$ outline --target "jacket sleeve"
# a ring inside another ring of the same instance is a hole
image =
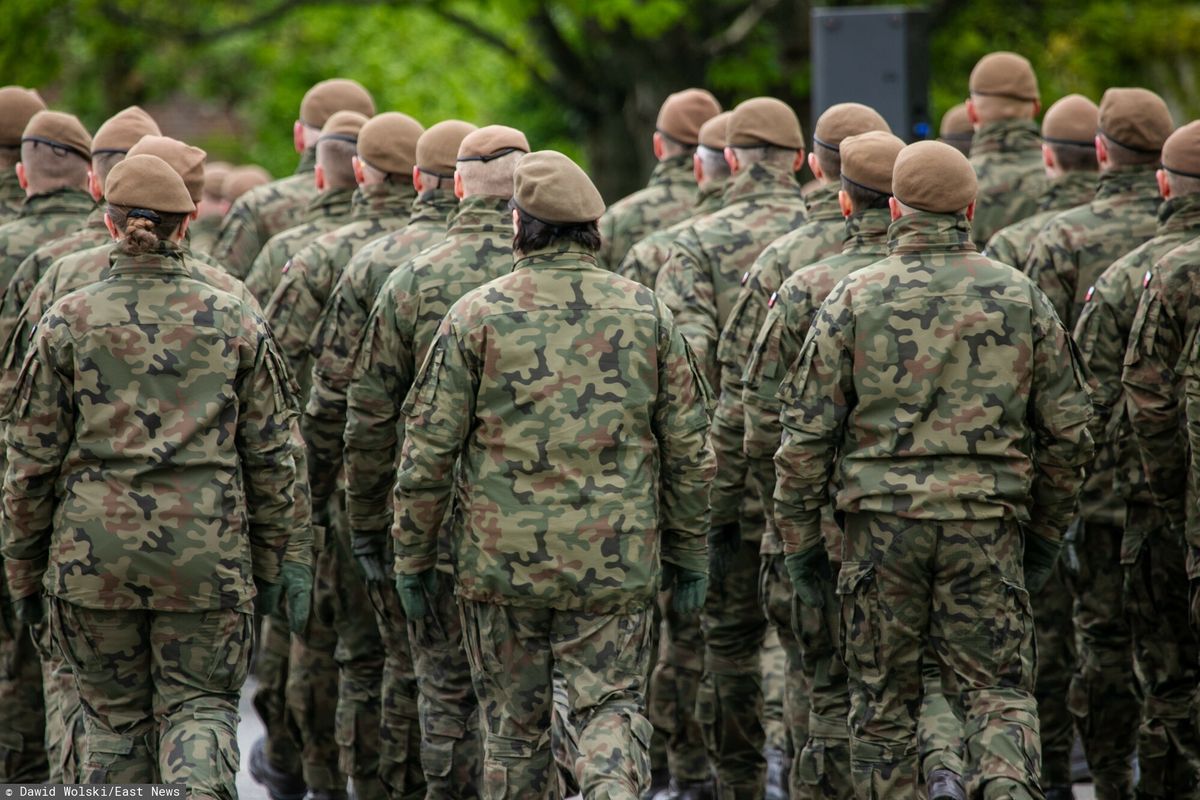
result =
[[[239,198],[226,216],[211,254],[216,261],[226,267],[234,276],[244,280],[248,275],[254,261],[266,240],[258,223],[257,216],[249,206],[245,198]]]
[[[1044,293],[1060,320],[1071,321],[1078,273],[1073,254],[1060,240],[1064,234],[1052,222],[1037,235],[1028,256],[1027,274]]]
[[[1187,489],[1191,497],[1186,510],[1187,523],[1184,529],[1189,551],[1186,564],[1189,578],[1194,579],[1200,576],[1200,516],[1196,507],[1196,483],[1200,462],[1200,337],[1193,336],[1187,347],[1187,352],[1180,364],[1180,374],[1183,385],[1183,395],[1188,446],[1188,468]]]
[[[655,292],[673,314],[676,325],[688,343],[710,387],[718,385],[719,375],[717,371],[716,348],[719,331],[715,292],[708,266],[704,261],[703,251],[693,230],[689,227],[673,243],[666,262],[656,280]]]
[[[318,243],[312,243],[304,248],[291,259],[286,273],[282,275],[266,307],[265,314],[278,344],[294,374],[299,378],[303,368],[308,365],[309,345],[313,325],[321,314],[328,292],[327,288],[321,286],[323,274],[328,272],[322,263],[327,252]]]

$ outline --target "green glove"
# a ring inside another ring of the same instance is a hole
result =
[[[662,562],[663,575],[662,584],[663,591],[674,587],[672,603],[674,609],[679,615],[690,616],[698,612],[704,607],[708,583],[708,576],[701,572],[685,569],[669,562]]]
[[[785,555],[784,565],[793,584],[794,591],[804,605],[815,608],[823,608],[825,603],[825,583],[829,580],[831,572],[828,557],[823,543],[819,543],[804,551]]]
[[[1044,587],[1050,577],[1058,557],[1061,547],[1061,542],[1049,540],[1039,535],[1027,531],[1024,540],[1024,557],[1023,561],[1025,584],[1026,590],[1031,594],[1036,594]]]
[[[286,596],[288,606],[289,628],[294,634],[301,634],[305,630],[310,613],[314,582],[312,566],[291,562],[284,562],[281,569],[281,584]]]
[[[731,568],[734,559],[741,545],[740,522],[735,521],[718,525],[709,530],[708,538],[709,573],[713,581],[718,584],[723,583]]]
[[[369,534],[353,534],[351,542],[352,552],[368,584],[384,584],[387,580],[387,572],[384,565],[384,554],[386,533],[371,533]]]
[[[18,621],[28,627],[35,627],[41,624],[45,618],[45,607],[41,595],[36,593],[14,601],[14,609]]]
[[[282,586],[277,583],[272,583],[256,578],[255,582],[257,593],[255,600],[256,611],[263,616],[270,616],[278,612],[282,595]]]
[[[396,576],[396,586],[406,617],[411,620],[415,620],[425,616],[428,612],[430,604],[426,599],[432,597],[436,592],[437,581],[435,568],[430,568],[420,573]]]

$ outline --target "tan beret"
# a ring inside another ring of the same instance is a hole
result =
[[[1200,119],[1182,126],[1171,134],[1162,148],[1162,167],[1169,172],[1190,178],[1200,178]]]
[[[357,152],[359,158],[376,169],[389,173],[410,175],[415,164],[417,142],[424,131],[423,126],[410,116],[399,112],[386,112],[369,119],[358,133]]]
[[[804,146],[803,134],[800,123],[793,109],[785,103],[773,97],[756,97],[742,102],[734,109],[727,125],[727,147],[751,147],[768,145],[783,148],[799,150]]]
[[[205,195],[223,198],[223,187],[226,179],[234,167],[231,163],[219,161],[206,162],[204,168],[204,184],[203,191]]]
[[[722,111],[720,104],[712,94],[705,89],[691,88],[669,95],[660,108],[656,123],[656,130],[679,143],[693,146],[699,143],[699,131],[703,124]]]
[[[369,117],[375,114],[375,105],[370,93],[355,80],[336,78],[319,82],[306,92],[300,106],[300,120],[303,124],[316,128],[322,128],[334,113],[344,110],[355,111]]]
[[[318,142],[328,140],[337,140],[356,143],[361,130],[368,120],[367,116],[357,112],[344,110],[336,112],[330,116],[322,128]]]
[[[122,110],[103,123],[94,136],[91,151],[92,156],[103,154],[124,154],[145,135],[161,135],[161,130],[153,118],[139,106],[133,105]]]
[[[198,201],[202,196],[205,182],[204,165],[206,154],[204,150],[169,137],[152,135],[144,137],[128,150],[128,156],[145,154],[152,155],[166,162],[182,179],[193,201]]]
[[[225,179],[221,193],[226,200],[232,202],[251,189],[272,182],[272,176],[263,168],[257,165],[248,165],[234,168]]]
[[[151,154],[135,154],[131,153],[112,169],[107,179],[105,188],[107,201],[114,205],[130,208],[139,208],[166,213],[190,213],[195,210],[195,204],[183,180],[175,169],[163,159]]]
[[[840,152],[842,166],[841,177],[853,184],[886,195],[892,194],[892,179],[895,162],[905,143],[890,132],[878,131],[870,131],[847,137],[842,140]]]
[[[517,206],[527,214],[549,224],[573,224],[593,222],[604,214],[607,205],[587,174],[568,157],[556,151],[545,150],[531,153],[521,158],[514,173],[514,200]]]
[[[72,152],[89,161],[92,139],[78,118],[70,114],[52,111],[40,111],[30,119],[23,132],[21,142],[37,142]]]
[[[418,139],[416,147],[416,164],[422,171],[444,178],[453,177],[459,148],[464,138],[473,131],[477,130],[477,125],[453,119],[439,122],[427,129]]]
[[[974,128],[969,119],[965,103],[959,103],[948,109],[942,117],[939,130],[939,138],[944,140],[961,141],[969,141],[973,138]]]
[[[969,90],[971,94],[986,96],[994,96],[1029,102],[1037,101],[1039,97],[1037,77],[1030,62],[1024,56],[1004,50],[987,54],[977,62],[970,75]]]
[[[837,104],[830,107],[821,114],[815,126],[813,142],[837,152],[840,144],[846,137],[872,131],[892,132],[890,127],[882,116],[874,109],[862,104],[849,102]]]
[[[25,128],[32,117],[40,111],[46,110],[46,105],[37,91],[18,86],[0,86],[0,146],[14,147],[19,145]]]
[[[464,137],[460,144],[456,161],[489,161],[514,152],[528,153],[530,148],[525,134],[517,129],[501,125],[488,125],[471,132]]]
[[[1103,95],[1099,108],[1098,128],[1105,137],[1119,145],[1135,152],[1150,154],[1159,152],[1175,126],[1166,104],[1160,96],[1144,88],[1109,88]]]
[[[724,111],[710,119],[701,126],[698,137],[699,145],[714,150],[722,151],[726,145],[726,138],[728,121],[732,115],[732,111]]]
[[[907,146],[897,155],[893,171],[892,193],[898,201],[913,209],[935,213],[955,213],[963,210],[975,200],[977,189],[976,173],[968,160],[957,148],[937,141],[921,141]]]
[[[1093,145],[1098,125],[1099,113],[1098,107],[1091,99],[1079,94],[1070,94],[1057,101],[1048,109],[1043,118],[1042,129],[1043,138],[1047,143],[1087,146]]]

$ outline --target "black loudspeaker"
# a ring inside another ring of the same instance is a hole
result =
[[[882,114],[899,137],[909,142],[927,138],[934,134],[930,118],[929,83],[928,13],[925,9],[897,6],[846,8],[821,7],[812,9],[811,40],[812,73],[812,108],[814,121],[827,107],[840,102],[859,102],[873,107]]]

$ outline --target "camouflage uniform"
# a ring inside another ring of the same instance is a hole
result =
[[[1047,184],[1041,149],[1041,139],[1036,122],[1029,120],[1008,119],[988,123],[975,131],[970,150],[970,161],[977,174],[978,186],[975,217],[972,222],[972,239],[981,250],[994,233],[1013,223],[1032,215],[1039,210],[1039,200]]]
[[[691,152],[663,159],[655,166],[647,186],[611,205],[599,222],[603,242],[597,256],[602,265],[615,271],[633,245],[646,236],[694,216],[698,190],[693,173],[693,158]]]
[[[246,676],[253,638],[250,602],[255,594],[254,580],[277,582],[284,563],[305,556],[294,541],[308,532],[292,525],[298,485],[292,424],[299,410],[262,319],[244,302],[193,279],[180,250],[166,244],[157,254],[115,254],[108,280],[68,295],[51,308],[39,327],[7,411],[9,458],[3,505],[11,528],[3,544],[8,580],[15,596],[26,596],[42,588],[53,597],[51,620],[54,643],[73,669],[86,715],[85,782],[180,782],[199,795],[233,798],[237,763],[237,695]],[[132,392],[94,403],[110,379],[128,376]],[[183,420],[193,420],[194,435],[162,438]],[[139,343],[145,357],[132,357],[115,343]],[[114,439],[111,413],[127,419]],[[151,538],[160,546],[149,555],[144,543]],[[167,374],[154,365],[175,364]]]
[[[397,435],[403,401],[436,336],[437,326],[451,305],[466,293],[512,270],[512,224],[507,198],[474,196],[463,199],[447,230],[445,238],[392,272],[378,295],[363,341],[363,348],[348,395],[345,457],[351,526],[357,539],[377,536],[381,550],[388,538],[390,511],[388,503],[399,446]],[[480,771],[478,709],[463,648],[462,631],[453,599],[452,564],[445,563],[432,619],[408,621],[420,692],[423,765],[431,799],[473,796],[478,792]]]
[[[1075,601],[1073,614],[1079,653],[1067,703],[1083,740],[1099,798],[1128,797],[1133,785],[1130,759],[1134,750],[1140,707],[1134,692],[1132,641],[1122,592],[1121,547],[1127,515],[1126,500],[1113,492],[1118,453],[1112,440],[1100,442],[1080,499],[1082,519],[1069,534],[1065,556],[1069,582]],[[1095,198],[1088,205],[1056,215],[1039,233],[1030,250],[1027,272],[1045,293],[1062,320],[1074,329],[1089,289],[1111,263],[1154,235],[1159,197],[1153,169],[1142,166],[1112,170],[1101,175]]]
[[[721,210],[693,222],[677,238],[656,283],[655,292],[674,313],[680,330],[686,338],[707,378],[716,385],[718,335],[730,316],[740,289],[740,280],[768,244],[806,221],[805,204],[791,169],[758,162],[729,178]],[[760,536],[764,522],[759,492],[749,492],[739,512],[742,542],[723,584],[710,587],[705,612],[705,676],[698,695],[697,712],[716,779],[719,798],[762,797],[764,776],[761,676],[758,663],[767,625],[758,596]]]
[[[871,209],[854,214],[844,221],[844,238],[841,252],[800,269],[785,280],[769,301],[766,318],[755,341],[743,377],[744,449],[749,483],[761,487],[775,487],[774,455],[782,434],[777,393],[783,375],[799,355],[814,313],[827,295],[843,277],[887,255],[888,209]],[[794,767],[791,782],[794,797],[853,798],[853,787],[849,774],[848,728],[845,721],[850,707],[845,667],[839,655],[841,639],[836,621],[819,611],[794,604],[794,593],[782,565],[782,543],[776,533],[769,492],[763,492],[768,523],[763,538],[764,571],[780,575],[778,582],[786,588],[786,618],[795,617],[801,661],[788,666],[792,675],[805,678],[811,703],[807,720],[796,746],[804,748]],[[840,537],[830,514],[824,525],[832,562],[840,562]],[[835,607],[832,597],[827,607]]]
[[[842,280],[818,311],[801,355],[781,385],[783,441],[777,454],[774,517],[787,552],[800,553],[822,543],[821,517],[831,480],[837,485],[837,508],[847,515],[837,587],[851,691],[850,733],[853,777],[859,797],[909,797],[917,791],[916,712],[921,693],[923,652],[937,656],[948,695],[958,696],[966,714],[965,743],[969,797],[1041,797],[1031,614],[1022,571],[1022,532],[1056,542],[1072,516],[1082,468],[1092,452],[1087,424],[1092,414],[1084,377],[1067,333],[1040,292],[1016,271],[975,254],[966,216],[916,212],[892,223],[889,233],[891,256]],[[942,398],[940,402],[907,404],[908,398]],[[988,453],[977,455],[983,437]]]
[[[674,239],[690,224],[704,216],[720,209],[726,181],[716,181],[698,192],[692,216],[666,228],[652,232],[640,239],[631,247],[614,272],[653,289],[659,271],[666,262]]]
[[[1033,242],[1042,227],[1061,212],[1087,203],[1095,196],[1097,181],[1097,173],[1073,171],[1066,173],[1049,184],[1039,200],[1037,212],[999,230],[988,240],[984,253],[989,258],[1025,271],[1026,257]]]
[[[26,198],[26,192],[20,185],[19,180],[14,169],[10,168],[0,171],[0,224],[10,221],[18,216]]]
[[[219,263],[225,264],[232,274],[241,279],[246,278],[259,252],[273,236],[302,223],[306,219],[308,204],[320,194],[313,178],[316,160],[315,146],[305,150],[293,175],[252,189],[236,199],[223,220],[212,254]]]
[[[72,189],[63,189],[30,197],[23,206],[18,217],[0,226],[0,294],[7,291],[19,266],[25,259],[42,245],[76,231],[84,226],[89,215],[95,208],[95,203],[90,195],[83,191]]]
[[[438,562],[438,533],[454,493],[456,504],[450,547],[472,673],[484,719],[484,798],[538,797],[550,789],[551,668],[562,670],[578,735],[580,784],[587,797],[637,798],[648,783],[651,727],[643,715],[645,683],[649,667],[650,612],[660,581],[659,557],[685,570],[706,570],[707,486],[714,462],[706,443],[708,392],[667,309],[644,287],[600,269],[592,254],[564,243],[520,256],[512,272],[467,294],[450,309],[404,405],[406,432],[397,479],[395,525],[396,571],[404,576],[432,569]]]
[[[189,232],[192,248],[200,252],[211,253],[214,248],[224,217],[215,215],[208,215],[192,221],[189,227]]]
[[[1188,624],[1189,601],[1185,563],[1178,556],[1186,550],[1182,528],[1172,528],[1148,491],[1141,460],[1130,430],[1120,376],[1138,305],[1154,262],[1200,233],[1200,194],[1165,200],[1159,208],[1157,235],[1112,264],[1091,289],[1075,332],[1084,361],[1096,383],[1096,416],[1091,427],[1095,441],[1116,449],[1111,490],[1125,501],[1127,511],[1119,558],[1125,573],[1125,611],[1130,625],[1142,699],[1142,722],[1136,747],[1142,772],[1137,791],[1139,797],[1186,797],[1195,791],[1200,765],[1200,742],[1191,713],[1195,688],[1200,677],[1200,649]],[[1096,581],[1112,580],[1107,574]]]

